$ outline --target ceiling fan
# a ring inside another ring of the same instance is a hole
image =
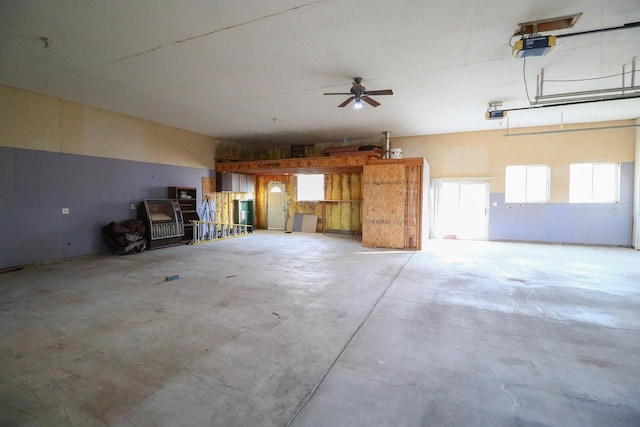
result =
[[[344,107],[354,100],[355,100],[355,108],[363,108],[362,100],[363,101],[374,107],[378,107],[380,103],[370,97],[370,95],[393,95],[392,89],[367,91],[365,87],[361,85],[362,79],[361,77],[355,77],[349,93],[325,93],[322,95],[352,95],[337,107]]]

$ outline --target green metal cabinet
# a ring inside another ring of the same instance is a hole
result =
[[[254,226],[254,200],[234,200],[234,223],[237,224],[247,225]]]

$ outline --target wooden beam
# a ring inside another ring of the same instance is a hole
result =
[[[400,164],[408,166],[422,165],[422,158],[390,159],[381,159],[373,157],[364,152],[356,152],[349,156],[339,156],[266,160],[244,161],[231,162],[227,161],[216,163],[216,171],[257,175],[277,175],[303,173],[310,174],[324,174],[354,172],[362,172],[365,165],[376,164]]]
[[[347,171],[361,172],[364,165],[367,164],[368,158],[362,155],[352,156],[334,157],[297,158],[270,160],[244,161],[236,162],[222,162],[216,164],[216,171],[221,172],[229,172],[260,175],[279,175],[287,173],[320,173],[325,174],[330,173],[349,172]]]

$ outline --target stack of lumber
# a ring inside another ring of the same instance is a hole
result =
[[[381,156],[380,147],[370,146],[359,147],[357,146],[341,146],[339,147],[331,147],[326,149],[325,152],[327,154],[331,157],[360,156],[365,156],[369,157],[380,158]]]

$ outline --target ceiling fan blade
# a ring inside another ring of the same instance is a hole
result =
[[[323,95],[352,95],[352,93],[323,93]]]
[[[382,105],[380,103],[367,96],[362,96],[361,99],[366,102],[370,105],[374,107],[379,107],[377,106]]]
[[[337,107],[344,107],[350,103],[351,101],[355,99],[355,97],[353,96],[351,97],[346,100],[341,104]]]
[[[368,95],[393,95],[393,91],[390,89],[386,90],[380,90],[366,91],[365,93]]]

